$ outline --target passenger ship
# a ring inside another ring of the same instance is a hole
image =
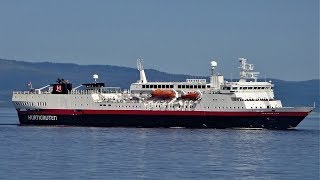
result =
[[[210,65],[211,72],[210,83],[205,79],[188,79],[184,82],[148,82],[142,64],[142,59],[137,59],[137,67],[140,73],[140,79],[136,82],[131,84],[130,90],[122,90],[116,87],[105,87],[105,84],[97,81],[98,75],[93,75],[94,82],[85,84],[72,89],[72,84],[62,79],[53,84],[28,91],[13,91],[12,101],[17,111],[19,119],[21,125],[56,125],[79,126],[114,127],[174,127],[197,128],[251,128],[284,129],[294,128],[314,109],[310,107],[283,107],[281,101],[275,98],[273,90],[274,85],[270,82],[261,82],[257,81],[258,72],[254,72],[254,65],[247,63],[247,59],[239,58],[240,64],[240,80],[236,82],[225,81],[223,76],[216,73],[217,61],[212,61]]]

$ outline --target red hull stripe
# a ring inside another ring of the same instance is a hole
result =
[[[233,116],[231,117],[238,116],[306,116],[310,113],[305,111],[297,112],[254,112],[246,111],[242,112],[228,111],[211,112],[199,111],[162,111],[140,110],[74,110],[68,109],[70,110],[62,109],[44,109],[46,110],[35,111],[29,110],[31,111],[19,111],[20,114],[33,114],[56,115],[138,115],[155,116],[153,115],[160,116],[164,116],[168,115],[173,116]]]

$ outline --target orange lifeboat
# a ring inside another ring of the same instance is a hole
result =
[[[183,99],[187,99],[194,100],[198,99],[199,95],[199,93],[195,92],[189,92],[185,94],[182,94],[181,97]]]
[[[174,98],[175,96],[175,92],[171,90],[165,90],[157,89],[155,90],[151,93],[152,97],[163,98]]]

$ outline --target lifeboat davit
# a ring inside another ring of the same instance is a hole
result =
[[[175,92],[172,90],[165,90],[157,89],[155,90],[151,93],[152,97],[163,98],[174,98],[175,96]]]
[[[185,94],[182,94],[181,97],[183,99],[195,100],[198,99],[199,95],[199,93],[197,92],[189,92]]]

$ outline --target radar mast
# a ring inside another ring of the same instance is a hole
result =
[[[137,68],[140,72],[140,80],[137,82],[143,84],[147,83],[147,81],[143,66],[143,60],[142,58],[138,58],[137,61]]]
[[[243,58],[239,58],[239,63],[240,61],[241,65],[239,68],[241,69],[240,72],[240,80],[238,81],[242,82],[246,82],[247,79],[254,79],[254,83],[255,82],[257,81],[257,77],[259,73],[260,72],[254,72],[254,66],[253,64],[249,64],[247,63],[247,59]]]

